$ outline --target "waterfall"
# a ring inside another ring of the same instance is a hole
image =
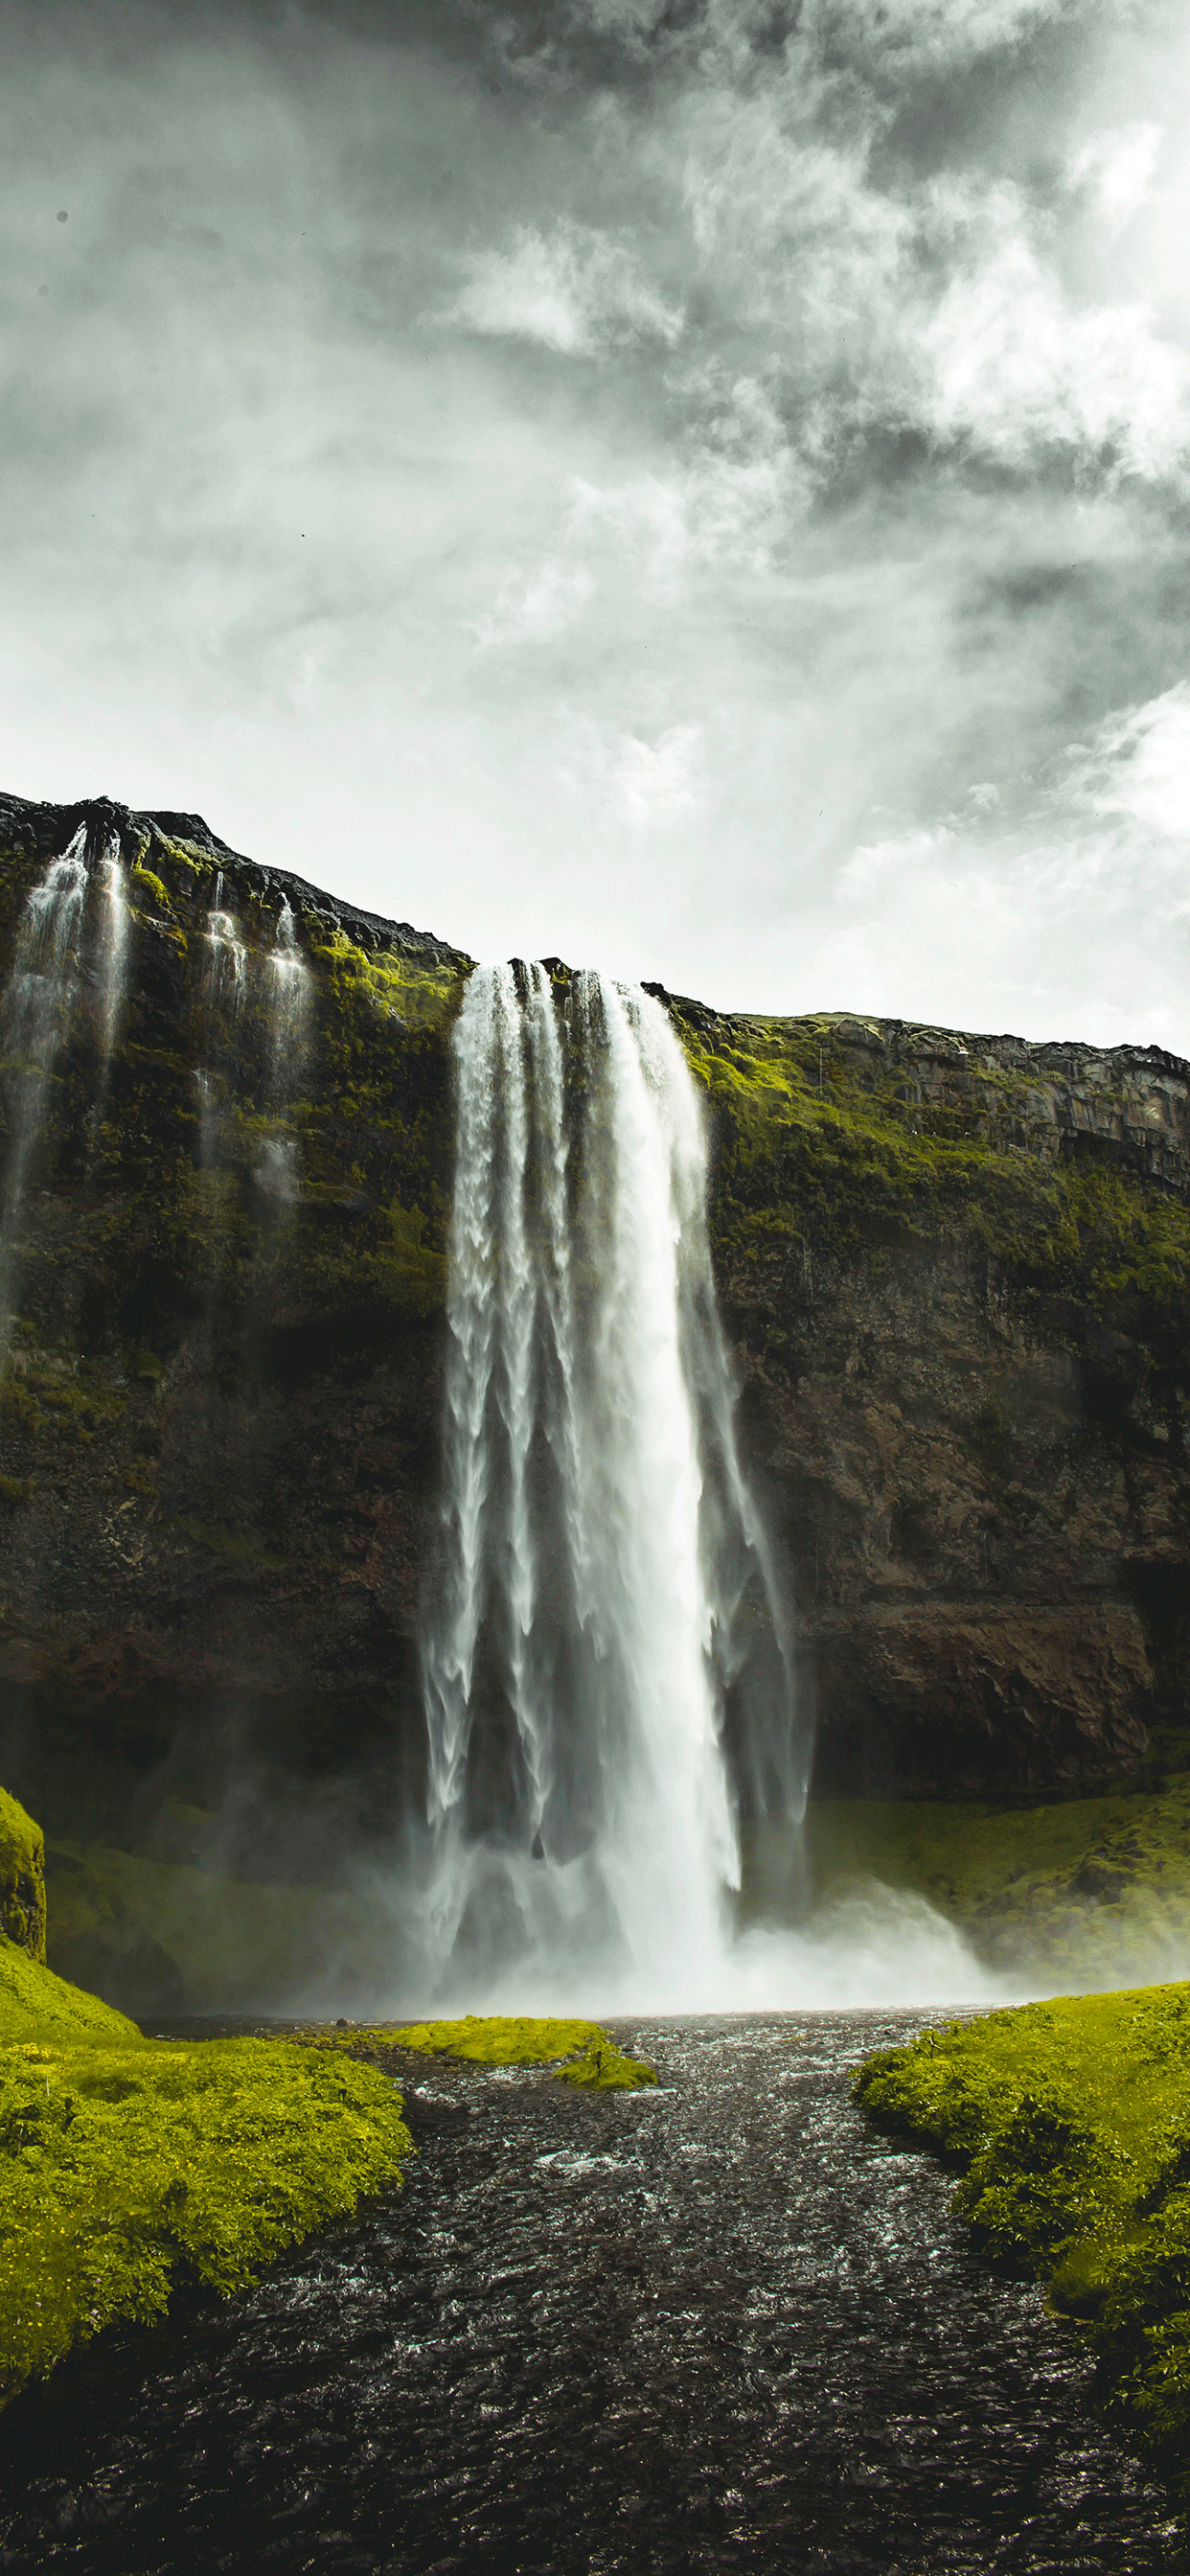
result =
[[[105,1084],[125,993],[130,922],[125,873],[118,836],[112,834],[108,839],[101,859],[102,905],[99,939],[102,999],[102,1053],[103,1071],[101,1089]]]
[[[564,1001],[540,965],[474,973],[456,1030],[457,1160],[450,1244],[441,1576],[423,1650],[434,1858],[426,1907],[432,1945],[473,1985],[481,1963],[607,1994],[705,2002],[730,1954],[742,1817],[799,1820],[806,1790],[793,1706],[790,1639],[764,1534],[737,1452],[731,1375],[715,1299],[705,1218],[706,1148],[698,1096],[665,1012],[650,996],[591,974],[573,978]]]
[[[11,1330],[11,1297],[20,1218],[29,1161],[41,1124],[49,1081],[64,1029],[77,966],[78,939],[88,879],[85,861],[87,826],[81,823],[63,853],[51,861],[41,881],[28,893],[18,929],[13,968],[5,1000],[5,1049],[10,1077],[9,1143],[0,1214],[0,1365],[6,1356]]]
[[[283,1100],[289,1097],[304,1054],[304,1027],[308,1002],[309,972],[297,940],[295,919],[287,898],[282,898],[273,947],[267,954],[271,984],[270,1011],[272,1035],[271,1056],[271,1085],[274,1097]]]
[[[298,942],[295,920],[288,898],[282,898],[273,945],[267,954],[270,1049],[268,1091],[270,1106],[282,1112],[291,1100],[304,1065],[310,989],[309,970]],[[298,1196],[297,1144],[293,1137],[274,1136],[265,1142],[256,1167],[256,1186],[266,1206],[278,1220],[292,1209]]]
[[[214,905],[208,910],[206,936],[211,950],[209,981],[210,997],[216,1002],[229,992],[234,1004],[238,1006],[243,994],[246,952],[235,916],[223,908],[224,875],[222,871],[217,874]]]

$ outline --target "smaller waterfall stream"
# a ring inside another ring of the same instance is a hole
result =
[[[17,933],[15,958],[4,1006],[4,1035],[10,1075],[9,1143],[0,1214],[0,1366],[6,1357],[11,1330],[11,1301],[21,1213],[30,1159],[43,1118],[49,1081],[63,1033],[78,963],[78,945],[88,877],[85,861],[87,826],[81,823],[64,852],[50,863],[41,881],[28,894]]]
[[[99,937],[102,1002],[102,1087],[106,1082],[126,991],[130,918],[125,870],[118,837],[113,834],[108,839],[101,859],[102,903]]]
[[[217,873],[214,902],[208,913],[206,934],[211,952],[209,968],[209,993],[213,1003],[228,993],[237,1007],[242,997],[244,984],[246,951],[235,916],[223,907],[224,873]]]
[[[268,1101],[271,1109],[282,1114],[292,1099],[305,1062],[311,976],[298,942],[294,915],[287,898],[282,897],[273,947],[266,952],[267,1008],[269,1031]],[[257,1163],[256,1186],[276,1222],[291,1214],[297,1200],[299,1183],[297,1142],[293,1136],[275,1135],[265,1141]]]
[[[425,1649],[430,1814],[437,1858],[429,1897],[434,1949],[468,1975],[549,1970],[552,1982],[682,2001],[720,1989],[740,1876],[740,1826],[768,1816],[794,1831],[805,1803],[804,1752],[795,1718],[789,1631],[762,1528],[736,1449],[731,1378],[715,1301],[705,1220],[706,1152],[698,1097],[664,1010],[646,993],[585,974],[558,995],[543,966],[476,971],[457,1027],[458,1153],[450,1251],[446,1466],[441,1585]]]

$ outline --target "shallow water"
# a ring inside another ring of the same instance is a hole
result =
[[[1083,2348],[1034,2290],[990,2277],[947,2217],[948,2178],[927,2158],[899,2153],[872,2135],[850,2102],[846,2070],[864,2050],[945,2015],[830,2015],[634,2025],[631,2035],[662,2073],[657,2093],[584,2096],[539,2075],[417,2063],[408,2109],[421,2150],[406,2189],[281,2261],[255,2293],[230,2307],[206,2306],[81,2358],[10,2412],[0,2488],[0,2566],[22,2570],[61,2565],[118,2576],[223,2571],[576,2571],[735,2570],[883,2576],[966,2576],[966,2570],[1165,2572],[1176,2551],[1167,2502],[1095,2420]]]

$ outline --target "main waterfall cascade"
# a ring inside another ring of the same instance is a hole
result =
[[[664,1010],[648,994],[587,973],[561,985],[539,965],[476,971],[457,1026],[458,1151],[449,1261],[445,1487],[440,1584],[424,1654],[433,1863],[429,1901],[434,1947],[463,1977],[534,1974],[573,1994],[586,1974],[600,1993],[705,2001],[723,1983],[741,1879],[741,1829],[782,1823],[792,1852],[805,1801],[807,1748],[796,1718],[790,1632],[763,1527],[736,1450],[731,1375],[714,1295],[705,1216],[706,1147],[696,1090]]]

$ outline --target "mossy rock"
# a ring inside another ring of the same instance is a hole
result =
[[[164,2311],[176,2280],[230,2296],[245,2288],[277,2253],[334,2217],[351,2213],[361,2194],[399,2183],[411,2145],[397,2088],[377,2071],[314,2048],[254,2038],[174,2044],[148,2040],[107,2011],[108,2030],[65,2036],[47,2027],[0,2053],[0,2405],[111,2321],[149,2322]],[[47,2009],[59,2010],[56,1979],[21,1957],[27,1976],[44,1981]],[[77,1995],[80,2017],[107,2009]]]
[[[44,1963],[46,1955],[46,1909],[44,1841],[42,1832],[14,1797],[0,1787],[0,1932],[33,1960]]]
[[[458,2019],[416,2024],[382,2034],[389,2042],[425,2054],[443,2054],[487,2066],[549,2065],[561,2080],[589,2089],[632,2089],[657,2082],[655,2070],[645,2062],[626,2056],[599,2026],[582,2020],[471,2015]]]

